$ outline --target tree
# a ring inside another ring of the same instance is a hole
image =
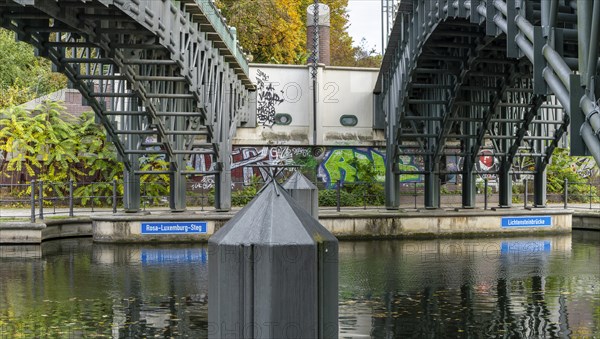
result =
[[[81,197],[83,205],[87,203],[91,196],[112,197],[113,181],[118,180],[118,190],[122,195],[123,189],[122,177],[123,163],[118,161],[114,145],[107,140],[104,128],[95,122],[94,112],[87,112],[76,118],[67,113],[64,107],[57,102],[47,101],[39,105],[32,114],[20,107],[13,107],[0,111],[0,159],[4,159],[0,164],[0,172],[6,176],[18,176],[17,182],[26,183],[31,177],[49,183],[60,183],[56,186],[44,185],[45,195],[63,197],[67,192],[67,181],[72,180],[76,183],[75,196]],[[169,175],[145,175],[140,178],[146,194],[156,202],[169,193]],[[166,171],[170,164],[156,155],[142,159],[141,171]],[[101,204],[107,200],[96,198],[94,203]]]
[[[14,33],[10,31],[0,28],[0,69],[0,108],[21,104],[33,99],[50,93],[65,87],[66,85],[66,78],[61,74],[51,72],[51,64],[48,60],[35,56],[33,47],[26,43],[22,42],[16,42]]]
[[[298,64],[306,61],[305,35],[306,29],[301,18],[299,10],[300,0],[218,0],[216,4],[220,8],[230,24],[237,28],[237,35],[241,45],[254,56],[254,62],[267,63],[279,63]]]
[[[5,111],[0,122],[0,149],[7,160],[4,165],[7,171],[21,174],[25,173],[31,177],[37,175],[40,180],[56,182],[68,180],[81,173],[74,165],[79,161],[77,157],[78,151],[76,139],[77,131],[73,124],[67,122],[62,118],[68,115],[62,106],[54,102],[47,102],[37,107],[36,114],[32,114],[19,107],[13,107]]]
[[[379,68],[381,64],[382,59],[381,55],[377,53],[374,47],[370,48],[366,46],[367,42],[365,38],[363,38],[358,46],[353,48],[354,52],[354,57],[355,61],[353,66],[358,67],[364,67]]]
[[[230,24],[237,28],[237,36],[243,48],[253,54],[253,62],[268,63],[305,64],[309,53],[306,48],[307,32],[306,23],[308,6],[315,2],[311,0],[218,0],[216,3]],[[377,64],[377,59],[365,59],[364,52],[370,57],[371,51],[358,47],[353,47],[353,41],[347,31],[349,25],[347,12],[348,0],[327,0],[322,2],[330,7],[331,15],[330,20],[331,26],[330,33],[331,63],[335,66],[355,66],[370,67]]]
[[[549,193],[563,193],[564,185],[564,180],[568,179],[568,192],[573,201],[586,201],[591,193],[592,199],[597,200],[599,192],[592,186],[593,190],[590,194],[590,186],[587,184],[587,180],[584,179],[577,173],[575,164],[583,157],[568,156],[568,149],[557,148],[552,155],[552,160],[547,169],[547,189]],[[592,178],[587,179],[591,180]]]

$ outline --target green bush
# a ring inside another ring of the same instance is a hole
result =
[[[319,190],[319,206],[327,206],[331,207],[333,206],[337,206],[337,189],[328,189],[324,190]],[[350,193],[342,189],[340,192],[340,206],[357,206],[355,199]]]
[[[259,192],[263,185],[261,178],[257,176],[253,176],[251,180],[250,184],[242,189],[237,190],[233,190],[231,200],[232,206],[245,206],[256,197],[257,193]],[[212,195],[214,196],[214,191]]]
[[[349,183],[342,186],[340,190],[340,206],[361,206],[365,205],[372,206],[384,205],[385,201],[384,189],[383,185],[378,184]],[[337,206],[337,189],[326,189],[319,191],[319,206]]]

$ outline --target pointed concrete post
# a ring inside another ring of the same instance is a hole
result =
[[[301,206],[315,218],[318,220],[318,210],[319,206],[318,201],[318,188],[307,178],[301,172],[295,172],[283,185],[283,187],[298,203]]]
[[[338,241],[322,225],[307,212],[280,186],[273,181],[266,186],[259,195],[212,236],[209,240],[209,338],[338,338]]]

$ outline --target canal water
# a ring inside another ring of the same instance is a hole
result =
[[[519,238],[366,241],[340,243],[340,338],[487,338],[600,337],[600,232],[575,231],[572,235]],[[0,338],[61,337],[206,337],[211,327],[208,323],[208,260],[207,247],[200,245],[117,245],[95,244],[89,239],[70,239],[46,242],[40,246],[0,246]]]

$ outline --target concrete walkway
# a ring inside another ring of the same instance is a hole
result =
[[[319,215],[328,216],[343,214],[353,215],[362,214],[381,214],[392,215],[404,212],[408,212],[413,213],[418,212],[429,213],[436,212],[471,211],[475,213],[485,213],[483,206],[473,209],[462,209],[459,207],[443,206],[442,208],[434,210],[427,210],[423,208],[415,208],[410,205],[401,206],[399,210],[387,210],[384,206],[350,207],[341,207],[340,212],[337,212],[336,207],[319,207]],[[29,221],[31,214],[31,209],[12,209],[0,208],[0,223],[14,219],[18,219],[24,221]],[[218,212],[212,207],[189,207],[185,213],[193,213],[201,215],[211,215],[227,217],[233,215],[243,208],[241,207],[234,207],[228,212]],[[113,215],[112,208],[95,208],[93,211],[89,208],[77,208],[73,210],[74,217],[85,217],[107,215]],[[44,208],[44,219],[63,219],[69,217],[69,208]],[[595,203],[590,210],[589,204],[572,204],[568,205],[568,210],[573,210],[575,214],[582,213],[596,213],[600,214],[600,204]],[[169,209],[164,207],[158,207],[156,208],[148,208],[142,211],[153,214],[160,214],[171,213]],[[505,211],[525,211],[524,206],[515,204],[512,208]],[[554,210],[564,208],[562,204],[549,204],[547,208]],[[36,210],[36,222],[39,218],[39,210]],[[491,211],[495,206],[489,205],[487,211]],[[119,209],[117,214],[123,214],[123,210]],[[532,208],[538,211],[543,209]]]

